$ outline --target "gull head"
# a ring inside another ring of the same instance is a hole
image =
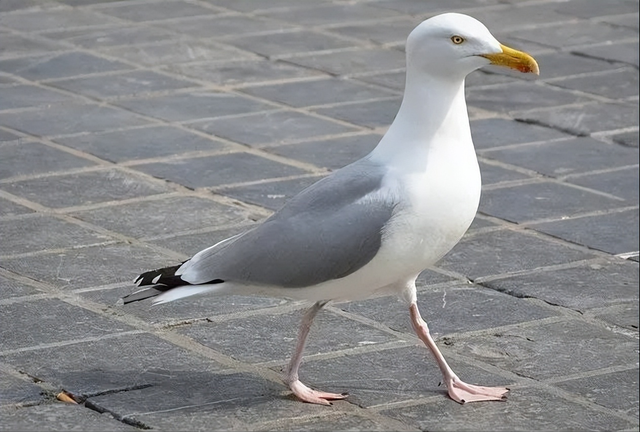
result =
[[[539,69],[535,60],[529,55],[500,44],[485,26],[479,21],[469,16],[456,13],[446,13],[429,18],[416,27],[408,37],[406,46],[408,71],[413,71],[427,74],[435,78],[461,80],[469,73],[484,66],[491,64],[507,67],[528,73],[539,74]]]

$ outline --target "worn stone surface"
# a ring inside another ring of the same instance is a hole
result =
[[[638,430],[638,0],[351,0],[162,0],[0,0],[0,430],[318,430],[437,431]],[[351,394],[329,407],[299,403],[280,378],[293,349],[300,318],[307,305],[284,298],[205,296],[159,305],[146,302],[118,305],[118,299],[138,289],[130,282],[145,270],[178,264],[200,250],[256,226],[302,189],[373,150],[396,114],[405,82],[404,40],[415,24],[436,13],[463,12],[481,19],[501,43],[531,52],[540,65],[540,77],[489,65],[466,79],[471,126],[484,184],[479,212],[465,238],[440,262],[417,277],[419,307],[440,349],[460,378],[471,383],[511,387],[507,402],[459,405],[447,399],[440,370],[411,328],[406,304],[394,295],[327,305],[312,328],[300,375],[310,387]],[[63,404],[54,398],[63,389],[74,394],[80,405]]]

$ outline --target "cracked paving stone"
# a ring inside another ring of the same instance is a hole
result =
[[[140,431],[136,427],[120,422],[108,414],[101,414],[84,406],[57,402],[53,403],[20,408],[3,408],[0,412],[3,422],[3,430],[6,426],[8,431],[29,431],[33,430],[54,432],[59,430],[86,432],[99,432]]]
[[[582,311],[593,308],[625,303],[638,302],[637,282],[638,278],[638,264],[623,261],[621,262],[608,262],[584,264],[573,268],[533,272],[528,274],[512,276],[482,283],[488,287],[518,297],[530,297],[542,300],[548,303]]]
[[[94,341],[76,343],[33,351],[18,352],[0,357],[2,361],[29,374],[81,397],[91,396],[113,391],[112,397],[119,399],[139,388],[172,388],[184,394],[189,394],[189,386],[185,381],[199,379],[214,380],[218,377],[217,372],[225,368],[222,365],[147,333],[123,335]],[[161,403],[174,404],[180,400],[167,398]]]

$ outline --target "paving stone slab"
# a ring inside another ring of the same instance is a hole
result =
[[[0,159],[4,162],[0,168],[0,178],[4,179],[16,176],[32,175],[49,172],[64,171],[75,168],[85,167],[95,165],[94,163],[87,160],[36,142],[27,141],[6,144],[0,147]]]
[[[49,136],[73,134],[83,132],[100,132],[115,129],[145,125],[151,122],[132,113],[125,111],[95,104],[77,103],[67,103],[47,106],[38,110],[3,114],[0,124],[20,131],[39,136]]]
[[[231,10],[243,12],[253,12],[258,10],[277,9],[287,7],[291,7],[291,3],[290,0],[271,0],[267,2],[256,2],[253,0],[209,0],[209,3]],[[316,0],[314,4],[327,3],[331,0]]]
[[[582,396],[595,403],[620,412],[633,417],[638,418],[639,413],[638,368],[561,382],[554,385],[563,389]]]
[[[178,38],[152,44],[138,45],[131,45],[108,48],[101,50],[104,54],[146,66],[152,67],[186,62],[203,61],[226,61],[252,58],[254,55],[250,53],[209,43],[198,41],[182,40]]]
[[[3,420],[3,423],[7,421],[5,415],[12,411],[6,410],[1,409],[13,405],[29,405],[44,402],[45,396],[42,388],[34,384],[33,380],[26,376],[21,377],[17,377],[4,372],[0,372],[0,411],[0,416]]]
[[[559,81],[553,81],[552,85],[560,87],[582,91],[599,95],[615,99],[626,99],[634,96],[638,97],[638,74],[636,70],[626,68],[613,71],[603,74],[579,77],[571,78]]]
[[[147,26],[142,27],[134,24],[126,26],[117,26],[105,28],[88,28],[69,30],[59,30],[45,33],[40,35],[56,41],[64,41],[83,48],[94,49],[124,45],[161,42],[175,38],[175,34],[169,31],[155,27]]]
[[[542,141],[560,138],[565,138],[569,136],[554,129],[503,118],[488,118],[490,119],[474,120],[470,122],[474,144],[477,149],[481,150],[508,145]]]
[[[292,140],[302,140],[327,135],[351,132],[356,129],[344,125],[301,113],[290,111],[268,111],[230,118],[216,119],[190,123],[189,126],[217,136],[229,139],[237,142],[254,146],[262,144],[269,144],[274,145]],[[252,128],[246,128],[249,123]]]
[[[72,92],[98,98],[103,98],[129,96],[134,96],[150,92],[175,90],[198,86],[195,83],[179,79],[172,78],[152,71],[143,71],[141,70],[105,76],[68,79],[47,83],[52,86],[68,90]]]
[[[482,183],[484,185],[489,185],[497,183],[520,180],[530,178],[529,176],[513,170],[505,168],[481,161],[479,163],[481,173]]]
[[[638,13],[636,8],[636,13],[628,13],[621,15],[605,16],[599,17],[599,20],[615,25],[623,26],[639,30]],[[628,2],[632,4],[634,2]]]
[[[10,224],[6,223],[0,224],[0,233],[3,240],[0,255],[12,255],[31,252],[41,251],[52,248],[60,248],[101,243],[111,240],[109,237],[51,216],[43,215],[35,215],[31,217],[26,217],[12,221]]]
[[[639,144],[639,135],[638,131],[633,132],[627,132],[618,134],[614,134],[612,137],[613,141],[619,144],[625,145],[625,146],[638,148]]]
[[[552,107],[590,101],[585,97],[576,95],[568,91],[547,86],[542,86],[532,82],[521,82],[492,87],[482,88],[471,88],[467,90],[467,101],[468,105],[490,111],[502,113],[508,113],[519,110],[527,110],[532,108],[547,107]],[[509,101],[508,105],[505,101]]]
[[[56,7],[60,5],[51,0],[4,0],[0,5],[0,12],[7,12],[23,10],[28,9],[43,9],[47,8]]]
[[[342,137],[281,146],[271,147],[265,149],[266,151],[280,155],[289,158],[298,160],[333,170],[341,168],[363,157],[374,149],[382,137],[377,134],[364,134],[361,135]]]
[[[304,66],[317,69],[333,74],[340,75],[344,75],[367,72],[382,71],[397,69],[405,67],[405,57],[404,53],[396,50],[377,48],[361,49],[355,51],[348,51],[320,54],[314,54],[289,58],[287,61]]]
[[[209,39],[223,39],[228,38],[231,42],[235,41],[237,37],[256,33],[271,32],[277,33],[292,28],[292,26],[281,22],[276,22],[249,16],[204,16],[155,24],[179,33],[188,35],[192,37],[204,40]]]
[[[448,339],[448,348],[460,354],[490,363],[497,367],[505,369],[524,377],[553,382],[553,378],[561,378],[567,375],[596,371],[618,365],[637,365],[638,340],[580,320],[570,319],[561,323],[545,323],[535,326],[512,328],[487,336],[453,337]]]
[[[361,81],[378,85],[399,91],[403,91],[405,84],[405,77],[406,73],[403,69],[403,71],[388,72],[384,72],[379,74],[373,75],[369,75],[357,76],[352,79],[356,80]]]
[[[438,263],[438,267],[455,271],[470,277],[474,279],[483,276],[533,269],[545,266],[566,263],[595,257],[594,255],[567,247],[558,243],[554,243],[520,232],[508,230],[498,230],[465,237]]]
[[[102,316],[80,307],[74,306],[56,299],[39,299],[34,301],[0,305],[2,311],[3,321],[21,323],[21,325],[11,326],[3,326],[0,330],[0,334],[3,340],[2,351],[8,351],[56,342],[71,341],[76,339],[103,336],[114,333],[132,330],[130,326]],[[38,375],[27,371],[32,376]],[[27,351],[33,357],[33,352]]]
[[[339,415],[325,416],[308,419],[294,419],[288,420],[284,419],[272,430],[277,431],[325,431],[329,432],[336,431],[393,431],[397,425],[390,425],[386,422],[381,421],[370,417],[365,414],[361,416],[353,413]]]
[[[465,405],[464,409],[453,410],[449,409],[450,401],[443,400],[432,403],[382,411],[382,414],[389,416],[421,430],[438,431],[502,431],[525,430],[556,430],[561,431],[601,429],[612,428],[620,430],[626,429],[633,430],[636,425],[605,412],[592,410],[585,405],[568,400],[540,389],[528,388],[513,389],[506,403],[472,404]]]
[[[18,297],[36,294],[41,294],[41,291],[32,286],[26,284],[26,283],[5,277],[0,275],[0,299],[6,299],[14,297]]]
[[[551,311],[534,305],[529,301],[500,293],[477,286],[471,288],[463,286],[437,288],[428,287],[418,292],[418,305],[421,310],[421,314],[429,326],[432,335],[437,339],[452,333],[474,331],[546,318],[554,315]],[[394,296],[342,304],[336,306],[345,311],[366,317],[387,326],[395,331],[414,334],[409,315],[408,307]]]
[[[27,32],[33,32],[67,28],[71,27],[94,26],[117,23],[118,21],[110,17],[87,10],[67,9],[47,10],[36,10],[18,14],[4,15],[0,15],[0,25],[17,30]]]
[[[144,333],[139,333],[108,338],[95,341],[70,344],[62,346],[18,353],[3,356],[2,360],[16,368],[80,397],[91,396],[107,392],[119,398],[136,388],[173,388],[189,395],[189,386],[183,386],[185,379],[200,379],[215,380],[218,376],[215,372],[222,370],[223,366],[192,352],[171,344],[155,336]],[[164,403],[175,403],[176,399],[162,398]]]
[[[251,95],[297,107],[302,107],[316,105],[324,105],[388,97],[393,94],[351,81],[332,78],[319,80],[295,82],[262,86],[254,86],[241,90]]]
[[[192,16],[199,16],[217,13],[216,10],[183,1],[166,1],[152,5],[150,8],[148,3],[115,2],[110,4],[104,4],[94,10],[104,14],[114,16],[121,19],[138,22],[158,20],[164,20],[174,18],[180,18]]]
[[[402,18],[397,20],[389,21],[370,22],[362,24],[357,23],[341,26],[333,27],[328,31],[349,37],[368,41],[372,41],[381,44],[388,44],[395,43],[404,45],[408,35],[420,22],[421,20],[413,18],[409,19]],[[378,6],[380,2],[373,2],[372,5]]]
[[[579,189],[567,186],[562,183],[544,182],[502,188],[483,191],[479,209],[482,213],[518,223],[540,219],[549,218],[560,219],[574,216],[580,213],[600,210],[611,209],[625,206],[624,202]]]
[[[230,44],[239,48],[265,56],[274,56],[286,54],[305,53],[316,51],[320,51],[350,47],[357,44],[352,42],[325,34],[306,30],[297,30],[290,32],[282,32],[251,36],[232,37],[224,42]]]
[[[274,181],[234,187],[224,187],[216,190],[216,192],[235,199],[263,207],[267,209],[275,211],[284,206],[286,202],[307,187],[320,180],[324,176],[314,176],[288,180]]]
[[[230,85],[235,86],[284,80],[296,78],[320,76],[321,72],[279,61],[272,61],[261,59],[253,59],[224,62],[204,62],[173,64],[165,66],[168,71],[210,82],[216,85],[225,86]]]
[[[118,421],[108,414],[102,414],[79,405],[56,402],[52,403],[16,409],[12,408],[3,408],[0,414],[3,420],[0,429],[8,431],[60,431],[58,430],[89,432],[134,431],[138,430],[137,428]]]
[[[170,260],[165,256],[148,248],[126,244],[115,244],[97,247],[89,247],[54,253],[36,257],[27,257],[11,260],[4,260],[3,267],[21,274],[27,275],[36,280],[43,281],[62,289],[78,289],[117,283],[132,282],[135,277],[144,271],[172,264],[174,260]]]
[[[14,59],[0,60],[0,71],[11,73],[30,80],[38,80],[62,78],[81,75],[106,72],[128,70],[132,69],[132,67],[121,62],[113,60],[109,60],[86,53],[82,52],[67,52],[58,54],[51,54],[44,56],[25,57]]]
[[[91,154],[112,162],[123,162],[133,160],[163,157],[178,154],[191,152],[219,150],[228,147],[223,142],[210,137],[204,137],[190,131],[167,125],[153,125],[142,128],[138,128],[121,131],[115,131],[82,135],[54,139],[59,143]]]
[[[121,100],[117,104],[139,113],[168,121],[184,121],[233,115],[274,109],[274,107],[245,97],[227,93],[208,91],[204,92],[174,94],[142,99]]]
[[[582,311],[595,308],[624,303],[638,302],[638,294],[636,285],[638,280],[638,264],[620,260],[621,262],[610,262],[583,264],[577,267],[512,276],[483,283],[487,287],[503,292],[516,297],[531,297],[543,300],[548,303]]]
[[[519,30],[517,34],[519,38],[533,41],[542,44],[564,49],[568,47],[583,45],[599,44],[606,41],[615,41],[623,39],[636,37],[639,35],[634,30],[623,27],[614,26],[604,23],[592,22],[588,26],[581,22],[565,23],[554,26],[546,26],[544,32],[539,29],[525,29]]]
[[[550,177],[556,177],[590,171],[629,166],[638,156],[637,150],[618,145],[610,145],[588,137],[582,137],[573,139],[551,142],[544,142],[531,145],[484,151],[480,154],[485,157],[532,170]]]
[[[304,310],[281,314],[265,314],[217,323],[195,323],[191,326],[178,328],[177,331],[203,344],[243,362],[255,363],[275,361],[287,362],[294,349],[299,326]],[[395,337],[374,328],[335,314],[329,311],[321,311],[316,318],[305,348],[305,353],[314,354],[396,341]]]
[[[4,199],[0,199],[0,217],[9,217],[24,214],[32,213],[33,210],[13,202]]]
[[[570,178],[566,180],[571,183],[608,193],[622,198],[631,203],[638,203],[639,194],[638,189],[639,183],[637,167],[631,167],[599,173],[587,174]]]
[[[134,198],[162,193],[168,191],[167,187],[159,184],[149,182],[138,177],[115,170],[108,170],[50,177],[14,182],[0,185],[0,189],[29,200],[51,208],[58,208]]]
[[[638,302],[626,303],[608,308],[604,312],[596,311],[594,315],[599,319],[611,324],[638,332],[639,312]]]
[[[614,254],[638,251],[639,233],[638,227],[639,217],[638,208],[631,210],[595,216],[575,218],[537,224],[533,224],[532,228],[572,242]]]
[[[71,101],[74,99],[73,97],[59,92],[35,86],[27,85],[17,85],[10,87],[0,88],[0,110],[5,110],[21,108],[34,108],[60,102]]]
[[[558,3],[553,8],[558,12],[586,19],[610,15],[632,14],[634,12],[638,13],[638,6],[634,1],[628,0],[607,0],[593,4],[590,2],[584,2],[577,0],[568,0],[570,1]]]
[[[183,373],[180,381],[171,386],[159,386],[112,395],[98,396],[90,399],[90,403],[102,408],[111,410],[127,418],[134,419],[151,428],[163,430],[167,428],[172,429],[177,423],[190,430],[247,430],[263,421],[273,421],[284,418],[318,414],[326,411],[326,407],[301,403],[291,397],[278,395],[285,386],[266,381],[256,376],[245,373],[225,374]]]
[[[377,0],[371,3],[372,6],[393,10],[411,15],[419,15],[441,13],[473,7],[478,7],[478,4],[489,5],[498,4],[500,0],[434,0],[427,3],[420,0]]]
[[[302,8],[290,8],[278,10],[266,11],[257,12],[261,15],[267,16],[271,18],[286,22],[291,22],[308,26],[324,25],[363,20],[373,20],[377,19],[388,18],[399,14],[393,11],[380,9],[364,4],[345,5],[341,4],[312,4]]]
[[[389,126],[393,121],[397,113],[401,103],[400,97],[388,100],[381,100],[348,104],[326,108],[315,109],[314,111],[322,115],[336,118],[354,124],[370,128],[385,127]]]
[[[64,47],[54,42],[44,41],[40,39],[33,39],[20,35],[6,33],[2,33],[3,43],[0,47],[0,57],[7,57],[44,54],[56,50],[62,50]]]
[[[147,237],[163,235],[170,233],[176,234],[186,230],[219,226],[233,222],[238,223],[243,222],[246,217],[246,212],[238,208],[220,204],[201,198],[185,196],[146,201],[77,212],[73,214],[78,218],[124,234],[139,237]]]
[[[157,177],[177,183],[192,189],[204,187],[220,186],[225,184],[252,181],[303,174],[306,172],[295,167],[277,162],[255,155],[247,153],[232,153],[223,155],[202,157],[188,159],[181,159],[168,162],[158,162],[149,164],[137,165],[136,169]]]
[[[3,144],[4,142],[16,140],[20,138],[20,136],[2,129],[0,129],[0,144]]]
[[[441,373],[427,348],[421,345],[411,346],[364,353],[351,354],[324,360],[307,360],[302,366],[300,371],[301,381],[315,388],[336,393],[349,392],[349,402],[364,408],[408,400],[437,396],[454,408],[455,403],[446,396],[446,388],[440,385],[442,378]],[[452,368],[460,378],[468,382],[491,386],[499,385],[508,386],[512,384],[509,380],[486,371],[477,366],[470,365],[449,357],[447,345],[440,343],[439,347]]]
[[[576,135],[588,135],[595,132],[613,130],[637,126],[638,110],[638,104],[608,103],[598,103],[585,105],[554,108],[549,110],[533,112],[515,113],[516,117],[523,121],[531,121],[563,130]]]
[[[592,57],[601,58],[610,61],[614,61],[634,65],[638,67],[639,64],[638,41],[630,41],[610,44],[591,46],[576,49],[575,52]]]
[[[528,4],[522,5],[518,3],[514,3],[501,8],[487,8],[473,11],[472,15],[490,29],[499,29],[502,31],[519,31],[522,27],[522,23],[526,23],[529,26],[573,21],[572,17],[556,12],[553,8],[543,4]]]

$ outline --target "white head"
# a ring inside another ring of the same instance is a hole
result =
[[[462,79],[471,72],[488,64],[493,64],[510,67],[525,72],[538,73],[538,66],[534,59],[525,53],[517,51],[500,44],[483,24],[470,16],[456,13],[446,13],[429,18],[416,27],[408,37],[406,47],[408,71],[420,71],[433,77],[449,79]]]

